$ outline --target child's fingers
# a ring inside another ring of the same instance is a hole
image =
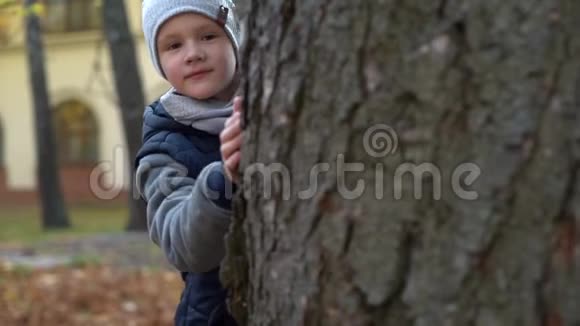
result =
[[[239,178],[238,171],[237,172],[241,158],[241,152],[237,152],[224,162],[224,166],[226,174],[232,182],[236,182],[237,183]]]
[[[225,127],[227,127],[233,123],[236,119],[240,119],[240,114],[236,112],[234,112],[230,117],[226,119],[225,123]]]
[[[237,151],[241,148],[242,138],[243,137],[238,137],[224,143],[223,142],[220,148],[221,154],[224,159],[228,159],[233,153]]]
[[[233,107],[234,113],[237,112],[241,113],[243,110],[242,106],[243,104],[243,97],[239,96],[237,96],[234,98]]]
[[[231,173],[232,171],[232,175],[236,175],[237,174],[237,170],[241,159],[241,152],[237,151],[239,152],[234,153],[226,162],[226,163]]]
[[[241,137],[241,129],[239,126],[233,125],[224,130],[220,135],[220,143],[223,144],[227,143],[238,137],[242,138]]]
[[[220,134],[220,141],[223,143],[227,142],[236,137],[242,133],[242,131],[239,118],[234,118],[231,122]]]

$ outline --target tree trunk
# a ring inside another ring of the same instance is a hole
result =
[[[29,78],[34,104],[37,170],[37,181],[42,213],[42,225],[44,229],[65,228],[70,226],[67,212],[64,202],[60,180],[57,159],[57,150],[53,128],[53,122],[48,91],[44,64],[45,60],[41,34],[40,19],[32,8],[38,2],[34,0],[26,0],[24,4],[26,19],[26,36],[27,56],[29,67]]]
[[[580,2],[573,0],[322,1],[253,1],[248,20],[248,47],[244,54],[248,79],[246,140],[243,146],[244,196],[237,201],[222,278],[233,290],[232,311],[244,325],[495,325],[578,325],[580,321],[580,257],[577,242],[580,218],[580,73]],[[313,196],[301,190],[315,190]]]
[[[109,46],[117,93],[121,110],[126,141],[128,147],[131,184],[129,200],[130,215],[126,230],[147,230],[145,205],[142,200],[134,198],[135,176],[132,161],[135,157],[141,143],[141,131],[142,113],[145,106],[142,85],[137,65],[137,61],[133,39],[129,28],[124,1],[112,0],[105,0],[103,4],[104,29]]]

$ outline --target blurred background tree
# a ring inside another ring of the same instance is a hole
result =
[[[26,44],[29,67],[29,79],[34,102],[36,143],[37,171],[37,176],[41,208],[42,224],[45,229],[58,228],[68,228],[70,224],[63,196],[59,172],[52,114],[47,86],[44,51],[41,26],[39,15],[44,7],[38,0],[24,0],[24,15],[26,23]]]
[[[109,45],[118,102],[121,110],[125,137],[128,148],[130,173],[129,220],[127,226],[128,230],[147,230],[145,205],[143,200],[134,197],[135,177],[133,161],[141,144],[141,127],[143,110],[145,106],[142,85],[138,67],[133,38],[130,30],[124,1],[112,0],[103,0],[103,18],[104,32]]]

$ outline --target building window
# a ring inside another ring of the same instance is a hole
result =
[[[44,31],[49,32],[60,33],[93,30],[101,28],[101,0],[44,0],[46,8],[46,13],[44,21]]]
[[[96,121],[90,109],[81,102],[75,100],[71,100],[62,103],[56,107],[54,112],[55,126],[55,131],[57,139],[58,155],[60,163],[64,165],[71,164],[95,163],[98,158],[98,133]]]

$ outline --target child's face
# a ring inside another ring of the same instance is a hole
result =
[[[191,13],[187,13],[173,17],[163,24],[158,34],[156,43],[160,64],[167,79],[170,83],[179,93],[199,100],[203,100],[213,97],[222,100],[230,100],[232,95],[231,84],[234,78],[236,66],[236,60],[233,46],[224,29],[212,20],[202,15]]]

